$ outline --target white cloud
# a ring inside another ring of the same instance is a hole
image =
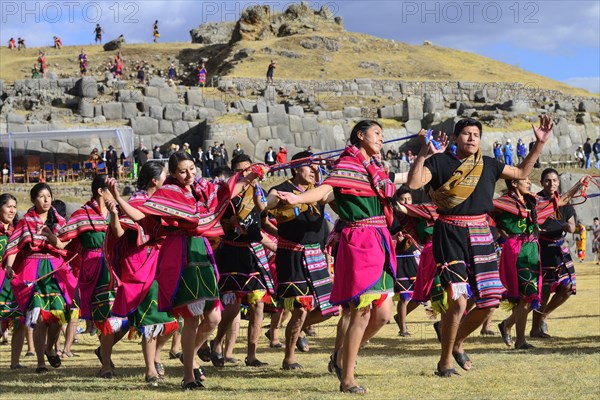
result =
[[[566,79],[564,82],[572,86],[582,88],[592,93],[600,93],[600,76],[595,77],[574,77]]]

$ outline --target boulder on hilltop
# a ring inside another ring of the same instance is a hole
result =
[[[116,39],[112,40],[108,42],[103,45],[103,49],[106,51],[112,51],[119,50],[125,42],[125,38],[122,34]]]
[[[210,23],[201,24],[198,29],[192,29],[190,32],[192,43],[211,44],[226,44],[230,41],[236,25],[236,22],[212,22]]]

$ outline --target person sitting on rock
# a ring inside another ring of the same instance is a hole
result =
[[[78,57],[81,76],[86,76],[87,72],[88,63],[88,59],[84,49],[81,49],[81,53]]]
[[[143,84],[145,80],[145,64],[143,61],[139,63],[137,67],[137,76],[138,82],[139,84]]]
[[[204,63],[202,63],[200,67],[197,68],[198,86],[201,87],[205,87],[206,85],[207,71]]]
[[[40,77],[40,75],[36,64],[34,64],[31,73],[32,71],[32,75],[31,78],[34,79],[39,79]]]
[[[54,41],[54,45],[55,49],[56,49],[60,50],[62,47],[62,41],[59,37],[55,36],[53,37]]]
[[[11,50],[16,48],[15,41],[13,37],[11,37],[8,42],[8,49],[12,49]]]
[[[168,70],[168,76],[169,80],[174,81],[176,78],[176,69],[175,64],[176,63],[172,62],[171,63]]]

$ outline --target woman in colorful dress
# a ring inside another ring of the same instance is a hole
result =
[[[142,337],[142,347],[146,368],[145,381],[154,386],[164,379],[165,372],[160,356],[161,350],[172,334],[179,329],[178,321],[168,313],[158,311],[157,303],[158,295],[158,284],[154,278],[156,274],[158,253],[164,234],[161,234],[159,221],[136,210],[153,195],[166,179],[166,172],[163,164],[157,161],[148,161],[140,170],[137,183],[137,191],[126,201],[121,197],[115,178],[109,178],[107,185],[114,198],[125,214],[119,216],[111,206],[111,231],[107,237],[107,242],[115,251],[108,253],[110,267],[119,279],[119,284],[112,310],[113,315],[129,319],[129,323]]]
[[[67,253],[64,249],[59,249],[48,240],[47,235],[55,235],[66,222],[52,206],[52,191],[46,183],[38,183],[30,190],[30,199],[34,205],[17,224],[14,231],[10,237],[4,257],[7,279],[12,278],[11,285],[20,310],[25,315],[25,325],[34,328],[34,343],[37,360],[36,373],[48,372],[44,358],[45,356],[52,367],[59,368],[62,361],[55,351],[55,345],[58,339],[62,324],[68,323],[77,281],[64,259]]]
[[[102,174],[96,176],[92,182],[92,199],[75,211],[56,237],[49,237],[58,247],[63,248],[76,238],[81,248],[81,267],[78,278],[80,317],[88,320],[92,320],[97,329],[100,336],[100,346],[94,352],[102,364],[98,377],[109,379],[114,378],[114,366],[111,359],[112,347],[126,334],[128,327],[127,321],[121,318],[111,317],[111,311],[115,296],[116,286],[116,281],[105,262],[105,254],[103,246],[110,218],[110,212],[105,203],[114,200],[106,185],[106,175]]]
[[[10,369],[17,369],[26,368],[20,362],[20,356],[24,342],[26,330],[23,315],[19,308],[11,287],[11,281],[7,277],[4,269],[0,267],[0,322],[2,326],[0,330],[8,330],[12,324],[13,328],[11,343],[11,352]],[[13,221],[17,212],[17,199],[11,194],[5,193],[0,196],[0,259],[6,250],[8,240],[14,230]]]
[[[184,371],[182,388],[188,390],[203,389],[200,372],[194,365],[196,352],[219,323],[221,307],[217,285],[218,273],[210,245],[204,235],[222,234],[222,229],[218,223],[232,196],[241,190],[244,182],[236,183],[236,176],[227,183],[214,184],[205,179],[196,178],[196,167],[192,156],[184,151],[179,151],[170,156],[168,167],[170,175],[164,183],[139,209],[145,215],[158,217],[162,226],[168,231],[159,252],[157,274],[158,290],[158,310],[163,311],[172,311],[175,317],[183,317],[182,344]]]
[[[531,181],[527,178],[522,180],[507,180],[508,193],[494,200],[495,213],[494,218],[499,229],[507,235],[500,260],[499,270],[502,283],[506,290],[505,298],[512,304],[512,314],[498,325],[503,340],[507,346],[512,346],[512,339],[510,333],[511,326],[516,325],[516,340],[514,344],[515,349],[526,350],[534,346],[525,341],[525,331],[528,313],[532,310],[539,310],[541,299],[541,286],[539,280],[541,274],[539,241],[539,226],[561,206],[565,205],[579,190],[585,178],[560,198],[556,192],[554,198],[542,199],[536,195],[530,193]]]
[[[349,314],[349,324],[344,334],[340,350],[334,355],[336,372],[340,381],[340,391],[360,394],[367,393],[367,389],[355,382],[354,370],[359,348],[362,342],[374,336],[390,319],[393,307],[392,298],[396,273],[396,254],[388,227],[393,223],[393,210],[389,202],[395,191],[395,183],[402,184],[407,174],[386,174],[380,161],[380,152],[383,146],[383,128],[377,121],[363,120],[355,125],[350,136],[350,143],[337,161],[331,175],[318,187],[298,195],[287,192],[279,192],[278,197],[291,205],[335,201],[342,221],[335,261],[335,276],[330,301],[332,305],[343,305]]]
[[[576,228],[575,223],[575,211],[573,206],[567,204],[561,207],[540,226],[540,237],[539,237],[543,284],[540,311],[533,314],[530,336],[534,338],[544,339],[550,337],[545,320],[548,315],[567,301],[571,295],[576,294],[576,275],[573,261],[564,236],[568,233],[574,233]],[[541,177],[542,191],[538,192],[539,196],[546,199],[553,198],[560,188],[560,178],[558,172],[552,168],[546,168],[542,173]]]
[[[433,278],[431,265],[435,266],[431,252],[431,237],[433,233],[433,225],[437,215],[435,207],[432,203],[413,204],[410,189],[406,186],[401,186],[394,196],[397,224],[391,229],[393,236],[398,239],[396,246],[398,263],[396,279],[395,291],[398,296],[397,313],[394,318],[399,327],[399,336],[410,336],[406,323],[407,315],[415,309],[422,303],[426,303],[429,299],[429,292]],[[420,276],[422,284],[417,281]]]

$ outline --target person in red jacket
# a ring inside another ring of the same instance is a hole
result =
[[[288,153],[284,146],[283,145],[279,147],[279,151],[276,155],[276,164],[283,164],[287,162],[287,153]],[[281,171],[283,171],[284,176],[287,176],[287,172],[284,168],[284,170],[278,170],[278,176],[280,176]]]

